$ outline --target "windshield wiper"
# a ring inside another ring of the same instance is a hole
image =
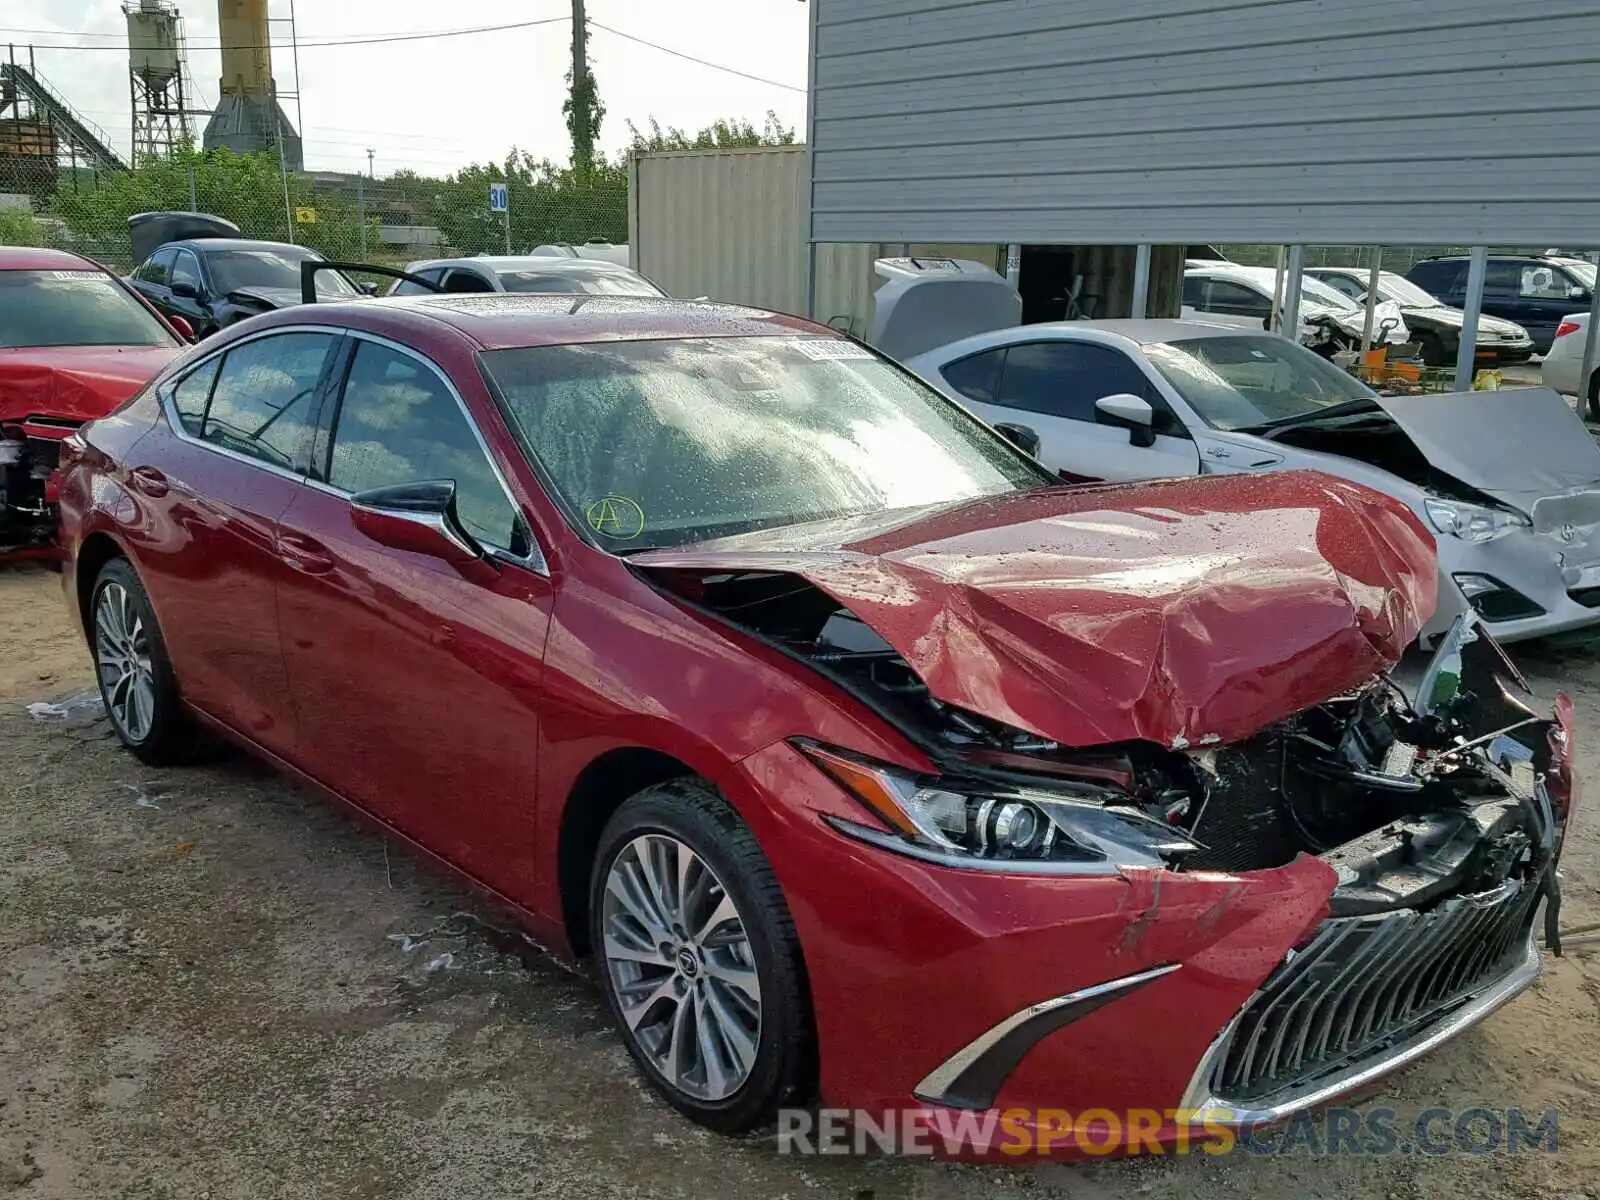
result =
[[[1297,427],[1382,410],[1381,406],[1375,398],[1362,397],[1308,413],[1304,413],[1251,426],[1242,427],[1237,431],[1259,435],[1270,439],[1278,432]]]

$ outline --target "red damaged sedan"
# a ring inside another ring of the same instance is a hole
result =
[[[160,316],[113,274],[92,261],[64,251],[0,246],[0,554],[39,547],[54,538],[57,524],[49,484],[59,459],[60,443],[86,422],[107,414],[140,390],[179,354],[184,343]]]
[[[874,1115],[1004,1113],[1014,1129],[1042,1110],[1166,1113],[1151,1139],[1178,1142],[1203,1110],[1212,1126],[1270,1121],[1360,1088],[1476,1022],[1528,986],[1540,969],[1536,909],[1554,929],[1557,859],[1573,799],[1569,704],[1542,716],[1524,704],[1515,670],[1481,630],[1458,623],[1412,701],[1386,675],[1432,611],[1435,572],[1429,536],[1400,504],[1356,485],[1307,473],[1071,488],[895,365],[823,327],[755,310],[629,298],[438,296],[296,309],[262,317],[199,346],[135,400],[76,439],[62,488],[67,596],[87,635],[115,731],[146,762],[180,760],[207,725],[365,811],[512,906],[534,935],[575,956],[591,956],[620,1033],[643,1074],[682,1113],[720,1131],[747,1130],[812,1101]],[[1040,1149],[1081,1150],[1082,1127]]]

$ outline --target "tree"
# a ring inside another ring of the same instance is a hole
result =
[[[45,245],[45,229],[28,208],[0,208],[0,245],[38,247]]]
[[[573,33],[575,61],[583,62],[582,78],[578,79],[570,69],[567,74],[568,96],[563,109],[573,149],[572,160],[574,168],[583,173],[594,166],[594,145],[598,138],[606,110],[600,98],[591,63],[587,59],[587,20],[575,22]],[[582,6],[577,4],[575,11],[581,15]]]
[[[795,130],[782,124],[774,111],[768,110],[762,130],[757,130],[747,118],[719,119],[692,135],[677,127],[670,127],[664,131],[654,118],[649,118],[649,134],[644,133],[631,120],[627,122],[630,135],[629,156],[653,152],[789,145],[797,143]]]

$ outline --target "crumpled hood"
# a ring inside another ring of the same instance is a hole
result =
[[[1437,469],[1527,513],[1539,499],[1576,491],[1600,488],[1600,448],[1569,404],[1554,390],[1542,387],[1431,395],[1380,397],[1377,401]]]
[[[64,347],[0,349],[0,422],[14,422],[35,414],[83,423],[105,416],[136,393],[184,350],[177,346],[163,347]]]
[[[1436,569],[1431,539],[1411,513],[1393,499],[1317,472],[1280,472],[1256,477],[1198,478],[1125,486],[1047,489],[976,501],[885,526],[883,521],[828,522],[629,556],[630,566],[664,576],[783,571],[808,581],[858,616],[906,659],[938,700],[1075,748],[1138,739],[1176,747],[1238,740],[1368,680],[1397,661],[1434,609]]]

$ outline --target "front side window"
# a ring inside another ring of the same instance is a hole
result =
[[[1107,396],[1124,393],[1145,396],[1147,382],[1141,371],[1122,352],[1105,346],[1067,341],[1022,343],[1008,348],[998,403],[1005,407],[1088,423],[1097,422],[1095,402]]]
[[[177,339],[155,315],[117,280],[99,270],[0,270],[0,349],[87,346],[153,347],[178,345]]]
[[[1209,281],[1204,308],[1209,311],[1227,314],[1266,318],[1271,313],[1271,303],[1267,297],[1249,288],[1231,281],[1213,279]]]
[[[285,469],[297,469],[310,432],[313,404],[327,355],[336,338],[323,333],[287,333],[255,339],[227,352],[215,383],[200,435],[207,442]]]
[[[423,295],[433,294],[432,289],[424,287],[408,280],[399,280],[389,294],[396,296]],[[437,284],[442,273],[440,269],[430,269],[410,273],[430,283]]]
[[[495,292],[495,288],[490,282],[474,271],[461,268],[456,268],[447,273],[443,282],[443,290],[447,293],[478,294]]]
[[[839,338],[756,337],[631,341],[493,351],[481,356],[524,451],[537,462],[574,523],[616,552],[675,545],[766,528],[962,501],[1059,483],[949,400],[863,347]]]
[[[1145,346],[1145,356],[1210,426],[1224,430],[1246,429],[1303,416],[1350,401],[1373,398],[1374,394],[1357,380],[1309,350],[1284,338],[1266,334],[1190,339]]]
[[[1365,294],[1365,289],[1360,283],[1348,276],[1335,274],[1317,277],[1324,283],[1349,298],[1355,300],[1361,299]]]
[[[438,373],[420,360],[376,343],[360,342],[334,425],[328,475],[330,485],[354,493],[382,487],[444,479],[455,482],[457,514],[463,526],[483,544],[523,556],[531,547],[526,528],[457,400]]]
[[[1524,266],[1521,270],[1521,280],[1520,295],[1524,298],[1540,300],[1567,300],[1577,284],[1564,272],[1543,264]]]
[[[174,288],[181,283],[187,283],[198,292],[200,288],[200,280],[198,263],[193,254],[187,251],[180,251],[174,260],[171,277],[171,284]]]

